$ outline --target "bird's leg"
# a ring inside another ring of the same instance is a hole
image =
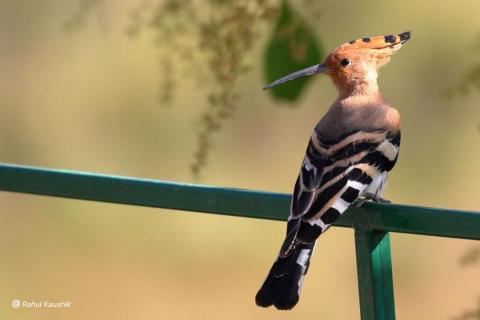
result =
[[[381,203],[390,203],[392,202],[388,200],[381,197],[374,193],[368,192],[367,192],[362,195],[362,196],[358,198],[353,202],[351,206],[354,208],[358,208],[360,207],[366,202],[370,200],[374,202]]]
[[[382,203],[390,203],[392,202],[388,200],[381,197],[374,193],[367,192],[363,195],[365,199],[375,201],[373,202]]]
[[[367,199],[363,197],[360,197],[356,199],[351,205],[352,208],[357,208],[361,207],[364,203],[368,201]]]

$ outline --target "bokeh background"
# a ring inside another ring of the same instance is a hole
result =
[[[335,97],[335,89],[326,77],[314,77],[294,102],[276,99],[260,89],[265,82],[265,52],[275,27],[275,15],[259,23],[242,59],[249,67],[233,80],[235,113],[222,120],[221,130],[212,135],[206,162],[198,179],[190,170],[199,144],[203,116],[212,109],[211,92],[219,92],[212,62],[192,51],[195,63],[181,57],[177,48],[161,41],[151,24],[132,31],[132,21],[162,3],[151,1],[92,1],[28,0],[0,2],[0,161],[40,166],[290,193],[311,130]],[[284,235],[284,223],[16,194],[1,192],[0,197],[0,319],[359,319],[359,313],[353,231],[335,227],[320,240],[298,305],[291,313],[255,307],[254,296],[273,260]],[[385,196],[396,203],[471,210],[480,209],[478,180],[480,172],[480,92],[465,89],[476,77],[469,72],[480,64],[475,38],[480,28],[480,2],[467,0],[421,1],[296,1],[288,2],[311,31],[324,53],[345,41],[366,36],[412,31],[412,39],[382,71],[379,81],[384,96],[401,111],[403,124],[402,150]],[[475,309],[480,295],[480,264],[461,265],[463,255],[479,246],[475,242],[398,234],[391,234],[397,319],[460,319],[464,312]],[[72,302],[71,309],[14,309],[9,305],[13,299],[28,300],[66,299]],[[194,8],[205,21],[233,5],[231,1],[193,1]],[[187,30],[178,38],[195,43],[197,35]]]

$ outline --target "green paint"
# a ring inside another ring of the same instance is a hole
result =
[[[0,190],[41,195],[171,209],[275,220],[287,220],[291,195],[230,188],[226,188],[106,175],[64,170],[41,168],[8,164],[0,164]],[[395,319],[394,300],[389,238],[388,231],[427,235],[480,240],[480,213],[474,212],[418,207],[413,206],[367,203],[360,208],[349,210],[333,225],[344,227],[353,227],[355,232],[358,278],[362,320]]]
[[[0,190],[51,196],[143,206],[256,218],[279,220],[286,221],[289,211],[290,195],[284,194],[172,182],[88,173],[75,171],[41,168],[8,164],[0,164]],[[352,227],[354,223],[372,230],[388,231],[480,240],[480,214],[476,212],[450,210],[398,205],[367,203],[360,208],[349,210],[333,225],[343,227]]]
[[[391,262],[389,234],[385,232],[377,231],[365,230],[360,227],[355,227],[355,235],[357,266],[358,281],[359,285],[360,307],[362,320],[395,320],[394,294],[392,275],[392,266]]]

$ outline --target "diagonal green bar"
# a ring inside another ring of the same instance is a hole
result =
[[[278,220],[286,220],[289,211],[290,195],[284,194],[190,184],[98,174],[66,170],[51,169],[0,163],[0,190],[51,196],[125,204],[229,215]],[[351,227],[353,223],[360,224],[371,230],[389,231],[471,239],[480,239],[480,213],[472,212],[399,205],[383,205],[368,203],[358,209],[350,210],[335,223],[336,226]]]
[[[285,194],[278,194],[266,192],[259,192],[230,188],[223,188],[200,185],[143,179],[109,175],[96,174],[67,170],[50,169],[7,164],[0,164],[0,190],[88,200],[162,208],[211,213],[269,219],[286,220],[289,208],[290,196]]]
[[[355,235],[357,266],[361,317],[362,320],[395,320],[395,310],[393,285],[389,235],[388,233],[379,231],[367,231],[364,229],[355,227]]]

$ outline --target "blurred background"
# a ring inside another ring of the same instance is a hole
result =
[[[412,31],[412,38],[382,71],[379,82],[384,97],[401,111],[403,125],[401,154],[384,196],[396,203],[479,211],[480,137],[480,63],[478,38],[480,2],[467,0],[421,1],[227,1],[134,1],[82,0],[4,1],[0,1],[0,161],[11,163],[290,193],[311,131],[337,94],[327,77],[318,76],[292,84],[279,91],[264,92],[259,89],[273,77],[316,62],[341,43],[361,37]],[[0,197],[0,319],[359,319],[358,296],[353,231],[334,227],[318,243],[300,303],[291,313],[255,307],[254,296],[272,263],[284,235],[284,223],[16,194],[1,192]],[[475,241],[391,234],[397,319],[480,319],[480,254]],[[11,300],[71,300],[69,309],[12,309]]]

